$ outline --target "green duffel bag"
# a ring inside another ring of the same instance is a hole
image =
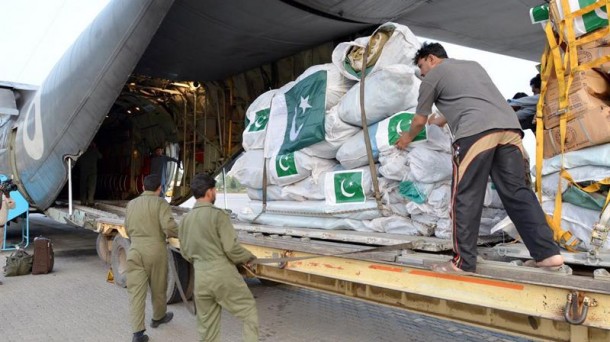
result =
[[[4,274],[6,277],[13,276],[26,275],[31,273],[33,260],[33,256],[28,254],[25,250],[18,250],[6,257],[6,264],[4,268]]]

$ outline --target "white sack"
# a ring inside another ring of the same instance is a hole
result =
[[[337,105],[328,110],[325,117],[325,141],[323,141],[302,149],[301,152],[321,158],[334,159],[339,148],[351,137],[361,131],[360,127],[357,127],[346,123],[340,119],[337,110]]]
[[[313,174],[316,178],[325,172],[332,169],[337,165],[336,161],[332,160],[313,157],[299,151],[297,151],[278,156],[275,156],[269,160],[268,169],[269,182],[272,184],[283,185],[291,184],[302,180]]]
[[[277,90],[271,90],[262,94],[255,100],[252,103],[248,108],[246,112],[246,116],[249,122],[243,133],[242,145],[246,151],[253,149],[263,149],[267,126],[269,118],[272,99]]]
[[[442,218],[437,221],[434,233],[435,236],[442,239],[451,239],[452,237],[452,223],[451,219],[447,218]]]
[[[334,205],[328,205],[323,201],[308,200],[299,202],[291,201],[278,201],[268,202],[266,208],[269,213],[288,216],[296,215],[299,216],[312,216],[342,218],[348,218],[356,220],[370,220],[381,216],[378,209],[375,201],[369,200],[363,203],[353,203],[347,208]],[[255,213],[262,211],[262,202],[256,201],[250,201],[248,207]]]
[[[351,86],[352,82],[343,77],[333,64],[324,64],[311,67],[304,72],[297,80],[286,85],[279,90],[273,98],[265,143],[265,156],[269,158],[278,153],[282,154],[299,150],[324,140],[325,133],[324,120],[327,111],[333,107]]]
[[[610,167],[602,166],[580,166],[567,170],[574,180],[575,182],[594,181],[599,181],[610,177]],[[554,197],[557,192],[557,187],[560,179],[559,172],[554,172],[556,173],[548,174],[542,177],[542,187],[543,193],[549,196]],[[569,182],[561,177],[561,194],[567,189]]]
[[[327,172],[325,176],[325,192],[326,204],[329,206],[335,206],[339,208],[347,207],[351,208],[365,202],[367,198],[373,194],[373,188],[371,174],[368,166],[355,169],[338,171]]]
[[[447,180],[451,180],[452,174],[452,166],[451,155],[445,152],[441,152],[427,148],[426,144],[422,144],[413,147],[407,154],[407,162],[409,166],[410,172],[407,177],[408,180],[424,183],[435,183]]]
[[[563,157],[564,168],[569,169],[575,168],[581,166],[601,166],[610,167],[610,144],[603,144],[574,151],[566,152]],[[562,155],[558,155],[543,161],[542,175],[550,174],[559,171],[561,167]],[[531,170],[532,174],[536,173],[534,165]]]
[[[416,114],[412,112],[402,111],[392,115],[389,117],[377,123],[377,129],[375,135],[376,146],[380,153],[382,153],[396,149],[395,144],[401,136],[403,132],[409,132],[413,118]],[[413,140],[409,146],[416,146],[423,144],[427,141],[427,133],[428,127],[426,126]]]
[[[406,65],[389,65],[380,69],[366,77],[364,96],[365,102],[365,110],[367,125],[371,125],[386,118],[399,111],[413,111],[417,105],[417,100],[419,88],[421,81],[416,78],[414,68]],[[351,88],[340,101],[338,107],[338,112],[341,119],[350,124],[362,127],[360,100],[360,84],[358,83]]]
[[[373,34],[381,30],[393,29],[392,33],[387,41],[384,45],[380,55],[375,64],[369,72],[373,72],[381,67],[394,64],[413,65],[413,58],[416,52],[421,46],[417,38],[406,26],[389,22],[380,26]],[[332,54],[332,61],[346,78],[356,80],[361,79],[359,75],[349,70],[352,68],[346,68],[345,64],[346,58],[352,47],[361,47],[363,50],[371,37],[361,37],[354,41],[341,43],[337,45]]]
[[[232,168],[226,175],[230,177],[233,177],[242,185],[248,188],[258,189],[262,189],[263,185],[263,167],[264,163],[263,150],[250,150],[242,154],[235,162]]]
[[[306,200],[306,198],[296,195],[288,193],[284,193],[282,187],[275,185],[269,185],[267,188],[267,200],[270,201],[286,200],[287,201],[302,201]],[[263,197],[263,189],[257,189],[247,188],[247,194],[249,199],[262,201]]]
[[[345,169],[352,169],[370,164],[367,153],[366,144],[364,140],[364,131],[360,130],[357,134],[348,139],[338,150],[336,154],[336,158]],[[368,127],[369,138],[371,143],[371,148],[373,161],[377,162],[379,155],[375,138],[375,136],[377,129],[377,123]]]
[[[483,206],[485,207],[496,208],[500,209],[504,208],[499,195],[496,189],[494,184],[493,184],[490,179],[487,184],[486,189]]]
[[[564,230],[568,230],[583,242],[587,248],[591,247],[590,242],[593,225],[598,221],[600,213],[599,211],[584,208],[568,203],[562,203],[562,215],[561,226]],[[554,199],[550,198],[543,198],[542,207],[545,213],[552,215],[554,211]],[[607,239],[603,247],[604,250],[610,250],[610,239]]]
[[[367,222],[364,222],[365,226],[376,232],[398,234],[414,236],[430,236],[433,230],[428,226],[417,223],[408,218],[399,216],[391,216],[385,217],[377,218]]]
[[[396,150],[394,146],[402,132],[409,131],[412,119],[415,114],[403,111],[396,113],[385,119],[368,127],[368,131],[371,144],[371,148],[374,160],[377,161],[380,153]],[[352,137],[341,146],[337,152],[336,158],[345,168],[350,169],[362,166],[368,164],[368,156],[366,152],[366,145],[364,139],[364,129]],[[426,142],[427,136],[427,127],[418,135],[410,145],[409,150],[417,146]]]
[[[331,230],[349,230],[367,232],[373,231],[365,225],[365,221],[354,219],[344,218],[322,217],[296,216],[290,216],[267,213],[260,214],[248,208],[238,213],[238,220],[246,222],[252,222],[256,218],[254,223],[281,227],[308,228],[313,228]]]
[[[398,181],[406,180],[406,176],[410,170],[407,164],[407,157],[408,153],[398,149],[394,149],[384,153],[379,154],[379,162],[380,164],[379,171],[381,175],[386,178]]]

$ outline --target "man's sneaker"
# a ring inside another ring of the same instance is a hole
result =
[[[159,325],[170,322],[171,321],[173,317],[173,313],[168,311],[162,319],[158,320],[152,319],[151,322],[151,327],[153,328],[157,328]]]
[[[148,335],[141,333],[142,334],[134,333],[133,335],[132,342],[148,342],[149,340],[149,339]]]

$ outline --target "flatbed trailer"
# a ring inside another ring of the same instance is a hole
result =
[[[481,256],[476,274],[446,274],[429,271],[430,264],[447,260],[451,244],[448,240],[405,235],[369,233],[349,231],[275,227],[234,221],[240,242],[259,258],[274,258],[295,257],[294,261],[255,265],[254,275],[262,280],[288,284],[367,301],[534,339],[561,341],[610,341],[610,276],[602,261],[591,260],[574,254],[563,253],[570,265],[561,272],[553,272],[522,266],[520,260],[510,255],[520,255],[521,247],[517,243],[501,244],[494,247],[479,247]],[[102,259],[113,253],[125,253],[127,237],[123,223],[126,201],[100,202],[95,208],[75,206],[71,215],[67,215],[67,208],[53,207],[46,214],[59,221],[94,230],[99,233],[98,253]],[[177,258],[178,273],[188,297],[192,294],[193,275],[184,259]],[[120,265],[121,257],[115,257],[120,263],[112,266],[116,278],[121,278],[124,266]],[[174,217],[179,220],[188,209],[173,206]],[[370,252],[372,247],[397,245],[401,248]],[[179,301],[178,292],[170,278],[172,297],[170,301]],[[179,249],[178,239],[170,239],[169,244]],[[482,239],[481,244],[496,242]],[[105,246],[107,254],[99,250]]]

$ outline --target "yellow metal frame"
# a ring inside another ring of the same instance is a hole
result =
[[[596,305],[589,309],[586,321],[581,325],[571,325],[565,321],[564,310],[570,289],[493,279],[472,275],[434,273],[427,270],[390,263],[325,256],[320,256],[313,259],[290,262],[284,265],[256,265],[256,274],[260,277],[293,285],[315,289],[431,315],[530,338],[561,341],[610,341],[610,295],[599,293],[586,294]],[[280,249],[244,243],[242,244],[260,258],[276,258],[282,256],[301,257],[314,255],[301,252],[290,252]]]

